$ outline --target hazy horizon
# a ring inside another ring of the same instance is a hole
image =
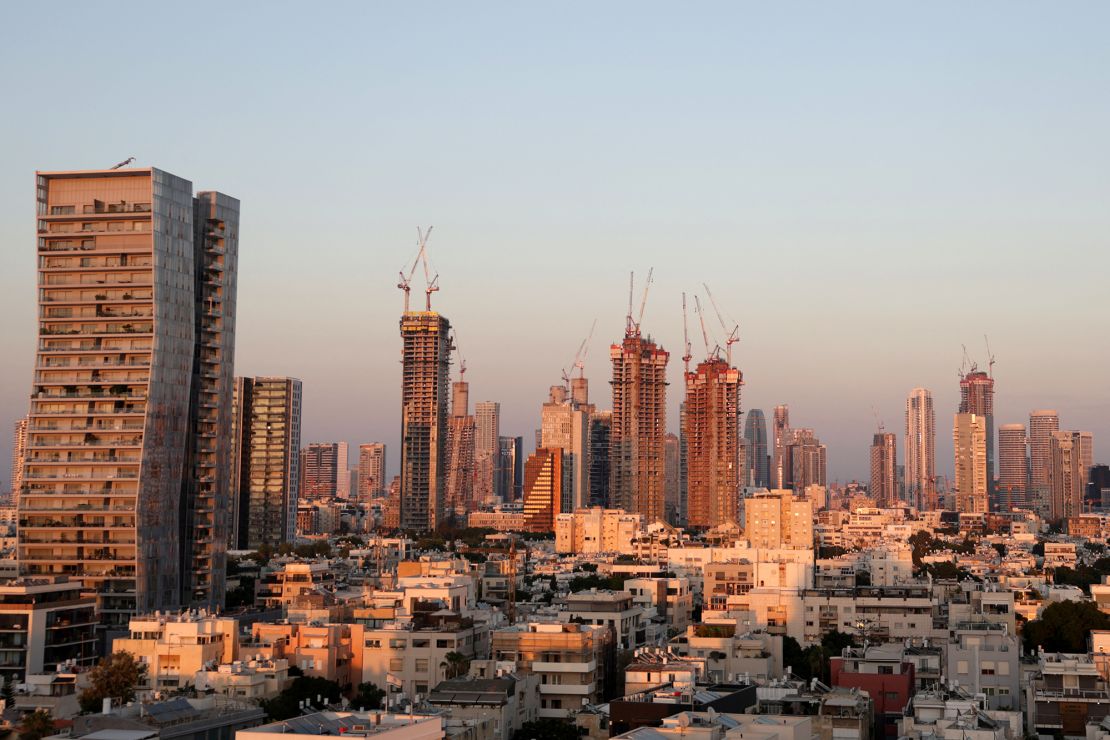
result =
[[[13,422],[27,411],[36,338],[34,171],[109,167],[129,156],[242,200],[235,374],[296,376],[304,382],[303,442],[338,441],[387,443],[390,474],[397,472],[400,402],[399,272],[416,254],[416,227],[434,224],[429,257],[442,287],[432,301],[457,330],[472,401],[500,401],[503,435],[523,436],[529,450],[546,396],[597,319],[585,367],[594,402],[608,408],[608,346],[623,336],[630,270],[636,271],[636,307],[649,266],[655,272],[642,327],[669,350],[668,428],[677,433],[683,348],[680,296],[709,283],[723,312],[741,324],[733,359],[744,374],[743,409],[790,405],[792,427],[812,427],[828,448],[829,480],[866,479],[875,412],[898,437],[899,463],[904,462],[904,404],[912,387],[931,389],[937,414],[937,475],[950,474],[962,346],[986,369],[985,333],[997,360],[995,425],[1027,421],[1031,409],[1056,408],[1063,428],[1093,431],[1096,463],[1110,459],[1110,299],[1107,295],[1110,171],[1110,49],[1104,38],[1110,7],[1096,2],[1049,7],[1032,3],[697,5],[567,3],[551,8],[506,4],[331,4],[311,10],[283,3],[201,4],[186,12],[139,4],[7,8],[2,40],[5,166],[0,172],[0,306],[4,313],[0,370],[0,476],[7,484]],[[689,330],[695,358],[705,353],[692,306]],[[720,343],[721,328],[708,305],[705,324]],[[422,304],[423,277],[418,269],[411,301]]]

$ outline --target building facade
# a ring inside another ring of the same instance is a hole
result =
[[[187,605],[221,606],[230,503],[227,488],[238,237],[238,200],[213,192],[193,194],[191,182],[154,168],[37,173],[36,184],[39,268],[39,335],[20,504],[19,555],[22,571],[31,577],[65,573],[82,577],[106,625],[123,626],[133,612]]]
[[[1050,441],[1053,433],[1060,431],[1059,417],[1055,410],[1040,409],[1032,411],[1029,420],[1029,448],[1030,466],[1028,496],[1030,503],[1036,507],[1038,513],[1047,516],[1051,507],[1050,471],[1051,463]]]
[[[686,400],[684,419],[684,435],[686,443],[687,491],[686,523],[691,527],[712,528],[728,522],[739,523],[739,490],[742,482],[739,475],[739,433],[741,373],[719,357],[700,362],[695,372],[685,372]]]
[[[997,490],[998,498],[998,510],[1003,511],[1026,507],[1028,503],[1026,495],[1028,488],[1029,468],[1026,450],[1026,430],[1024,424],[1002,424],[998,429],[999,465],[999,473]]]
[[[953,433],[955,468],[955,510],[962,513],[986,513],[989,509],[987,448],[986,441],[988,427],[985,417],[970,413],[956,413],[954,420],[954,429]]]
[[[387,473],[386,460],[387,447],[384,443],[371,443],[360,445],[357,490],[354,497],[360,501],[368,501],[383,494],[386,488],[386,477]]]
[[[770,482],[766,419],[761,409],[751,409],[746,415],[744,436],[747,441],[748,468],[751,473],[750,478],[744,485],[769,488]]]
[[[408,311],[403,314],[400,325],[403,342],[402,357],[402,406],[400,512],[402,528],[422,532],[436,529],[442,519],[447,458],[448,396],[450,354],[452,347],[450,337],[450,322],[434,311]]]
[[[293,539],[296,531],[296,514],[301,476],[299,472],[302,386],[299,379],[285,377],[261,376],[252,378],[237,378],[235,388],[235,417],[238,425],[233,438],[234,457],[232,489],[234,493],[237,537],[235,544],[236,549],[256,549],[264,545],[277,546]]]
[[[893,507],[900,501],[898,487],[896,435],[892,433],[878,432],[873,437],[873,441],[870,451],[870,493],[879,507]]]
[[[906,406],[905,460],[905,473],[908,503],[924,511],[935,510],[939,505],[936,492],[935,459],[935,443],[936,439],[935,414],[931,392],[924,388],[914,388],[907,397]]]
[[[639,327],[631,323],[622,344],[611,346],[613,411],[610,435],[610,478],[609,505],[634,513],[642,513],[649,522],[664,521],[664,440],[666,432],[666,367],[670,354],[649,338],[641,337]]]

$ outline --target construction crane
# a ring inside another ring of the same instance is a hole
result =
[[[465,358],[461,352],[457,339],[457,332],[452,328],[452,334],[451,349],[454,350],[459,357],[459,382],[465,382],[466,363]]]
[[[580,345],[577,351],[569,372],[564,368],[561,375],[564,385],[569,389],[571,377],[576,368],[579,372],[579,378],[584,377],[584,362],[589,350],[588,344],[592,337],[596,327],[597,319],[595,318],[587,336]]]
[[[686,294],[683,291],[682,296],[683,329],[684,331],[684,354],[682,358],[685,368],[685,373],[689,375],[690,369],[690,360],[692,359],[691,346],[688,335]]]
[[[988,358],[988,371],[989,377],[993,378],[993,366],[995,363],[995,357],[991,351],[989,343],[989,339],[985,333],[984,338],[986,346]]]
[[[431,294],[439,290],[438,281],[438,272],[434,277],[430,277],[430,271],[427,256],[426,244],[433,227],[429,226],[427,230],[422,232],[418,226],[418,239],[420,243],[420,255],[422,259],[426,285],[425,291],[426,297],[426,311],[431,312]]]
[[[726,346],[726,360],[730,367],[732,364],[731,348],[733,344],[739,341],[738,334],[739,330],[739,326],[738,322],[733,322],[733,327],[730,332],[726,326],[718,306],[707,284],[703,283],[705,289],[713,307],[723,332],[726,336],[725,342]]]
[[[404,294],[404,313],[409,312],[409,302],[411,282],[414,276],[416,269],[420,262],[425,248],[426,237],[420,236],[420,230],[418,227],[418,243],[419,247],[417,255],[407,275],[405,273],[403,268],[399,273],[399,282],[397,286]],[[427,232],[430,233],[431,227]]]
[[[517,616],[516,603],[517,550],[516,546],[517,538],[512,535],[508,548],[503,545],[491,545],[473,546],[463,545],[458,549],[464,553],[503,554],[507,554],[508,558],[508,581],[507,604],[508,619],[510,624],[514,624]],[[524,543],[524,574],[528,573],[530,558],[530,547]]]
[[[651,287],[653,275],[653,266],[649,271],[647,278],[636,324],[636,330],[639,334],[645,309],[650,287]]]
[[[709,337],[705,325],[703,312],[700,304],[700,300],[695,293],[695,310],[698,316],[703,336],[703,340],[706,352],[706,359],[708,360],[712,359],[714,354],[709,347]]]
[[[884,424],[877,411],[876,407],[872,404],[872,409],[873,415],[876,421],[877,427],[878,432],[881,434],[885,432],[885,428]]]
[[[135,161],[136,157],[132,156],[123,161],[118,163],[110,168],[110,170],[117,170],[130,164]]]

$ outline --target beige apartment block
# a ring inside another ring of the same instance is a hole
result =
[[[232,663],[238,656],[238,622],[234,619],[190,612],[173,615],[154,615],[132,618],[129,624],[130,636],[114,639],[112,652],[129,652],[147,667],[143,688],[157,690],[182,688],[194,685],[196,674],[208,664]]]
[[[645,519],[643,514],[632,514],[620,509],[604,509],[599,506],[561,514],[556,519],[556,552],[563,554],[627,553],[631,550],[633,541],[645,532]]]
[[[569,719],[586,704],[600,704],[604,690],[606,652],[612,648],[609,631],[606,627],[580,624],[562,624],[528,623],[497,630],[492,635],[492,656],[495,661],[511,661],[519,673],[538,675],[541,700],[539,714],[541,718]]]

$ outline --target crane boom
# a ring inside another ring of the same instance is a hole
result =
[[[636,324],[637,333],[639,333],[642,320],[645,309],[650,287],[651,287],[653,275],[653,268],[649,268],[649,271],[645,285],[642,299]]]
[[[733,344],[739,341],[738,334],[739,330],[739,326],[737,322],[733,321],[733,327],[731,331],[728,330],[721,313],[708,285],[704,282],[703,285],[709,297],[722,329],[726,336],[725,340],[726,348],[726,359],[729,365],[732,366],[731,352],[731,348]]]
[[[684,354],[682,358],[687,375],[690,371],[690,360],[692,359],[691,346],[688,335],[686,294],[683,291],[682,296],[683,330],[684,330]]]
[[[429,226],[426,230],[422,230],[418,226],[418,239],[420,246],[419,256],[423,264],[426,286],[425,290],[426,298],[426,311],[431,311],[431,294],[439,290],[438,281],[438,272],[434,277],[430,277],[430,270],[427,255],[427,242],[430,236],[433,226]]]
[[[705,347],[707,360],[711,358],[711,352],[709,348],[709,340],[707,331],[705,325],[703,311],[700,304],[700,300],[695,293],[695,309],[698,316],[703,336],[703,340]]]

